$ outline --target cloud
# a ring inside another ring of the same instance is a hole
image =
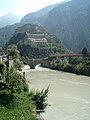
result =
[[[5,13],[2,11],[0,11],[0,17],[4,15]]]

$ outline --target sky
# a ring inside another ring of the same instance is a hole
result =
[[[50,5],[64,1],[65,0],[0,0],[0,16],[4,15],[5,14],[12,13],[18,15],[23,16],[29,13],[34,12],[49,5]]]

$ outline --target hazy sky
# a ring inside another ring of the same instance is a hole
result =
[[[44,7],[50,5],[61,2],[61,1],[65,1],[63,0],[0,0],[0,16],[4,14],[10,13],[10,12],[15,14],[24,16],[26,14],[31,12],[35,12],[35,11],[39,10],[39,9]]]

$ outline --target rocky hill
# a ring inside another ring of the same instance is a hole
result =
[[[60,41],[57,37],[47,32],[42,26],[38,25],[35,25],[27,24],[21,27],[18,27],[15,31],[15,32],[11,38],[10,39],[8,43],[8,47],[10,45],[17,45],[20,52],[22,56],[32,58],[39,58],[46,57],[50,54],[57,53],[55,52],[60,52],[65,53],[69,51],[66,49],[67,48],[63,46]]]

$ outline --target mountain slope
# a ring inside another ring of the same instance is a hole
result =
[[[90,19],[90,1],[88,0],[73,0],[69,2],[64,4],[57,7],[51,11],[50,11],[48,16],[47,19],[44,24],[49,31],[54,33],[59,37],[60,37],[64,44],[71,50],[75,52],[79,52],[85,47],[87,47],[89,51],[90,49],[90,21],[89,23]]]
[[[46,15],[42,12],[41,16],[39,13],[40,12],[32,13],[26,16],[22,19],[21,23],[23,22],[27,23],[25,22],[36,24],[40,24],[47,28],[49,32],[51,32],[58,36],[61,40],[68,48],[69,49],[75,52],[80,52],[85,46],[90,52],[90,0],[72,0],[67,2],[67,1],[62,4],[59,4],[55,7],[49,11],[48,11]]]
[[[5,46],[6,42],[7,43],[14,33],[16,28],[20,26],[22,26],[18,23],[11,25],[1,28],[0,29],[0,47],[3,46]]]
[[[0,48],[1,46],[5,46],[5,45],[9,40],[15,31],[16,28],[22,25],[18,23],[15,22],[20,21],[20,16],[19,18],[16,16],[10,13],[11,14],[8,14],[0,18],[0,27],[3,27],[1,28],[0,29]],[[13,24],[13,25],[11,25],[9,24]],[[16,23],[14,24],[12,23]],[[5,27],[4,28],[4,26],[5,26]]]

